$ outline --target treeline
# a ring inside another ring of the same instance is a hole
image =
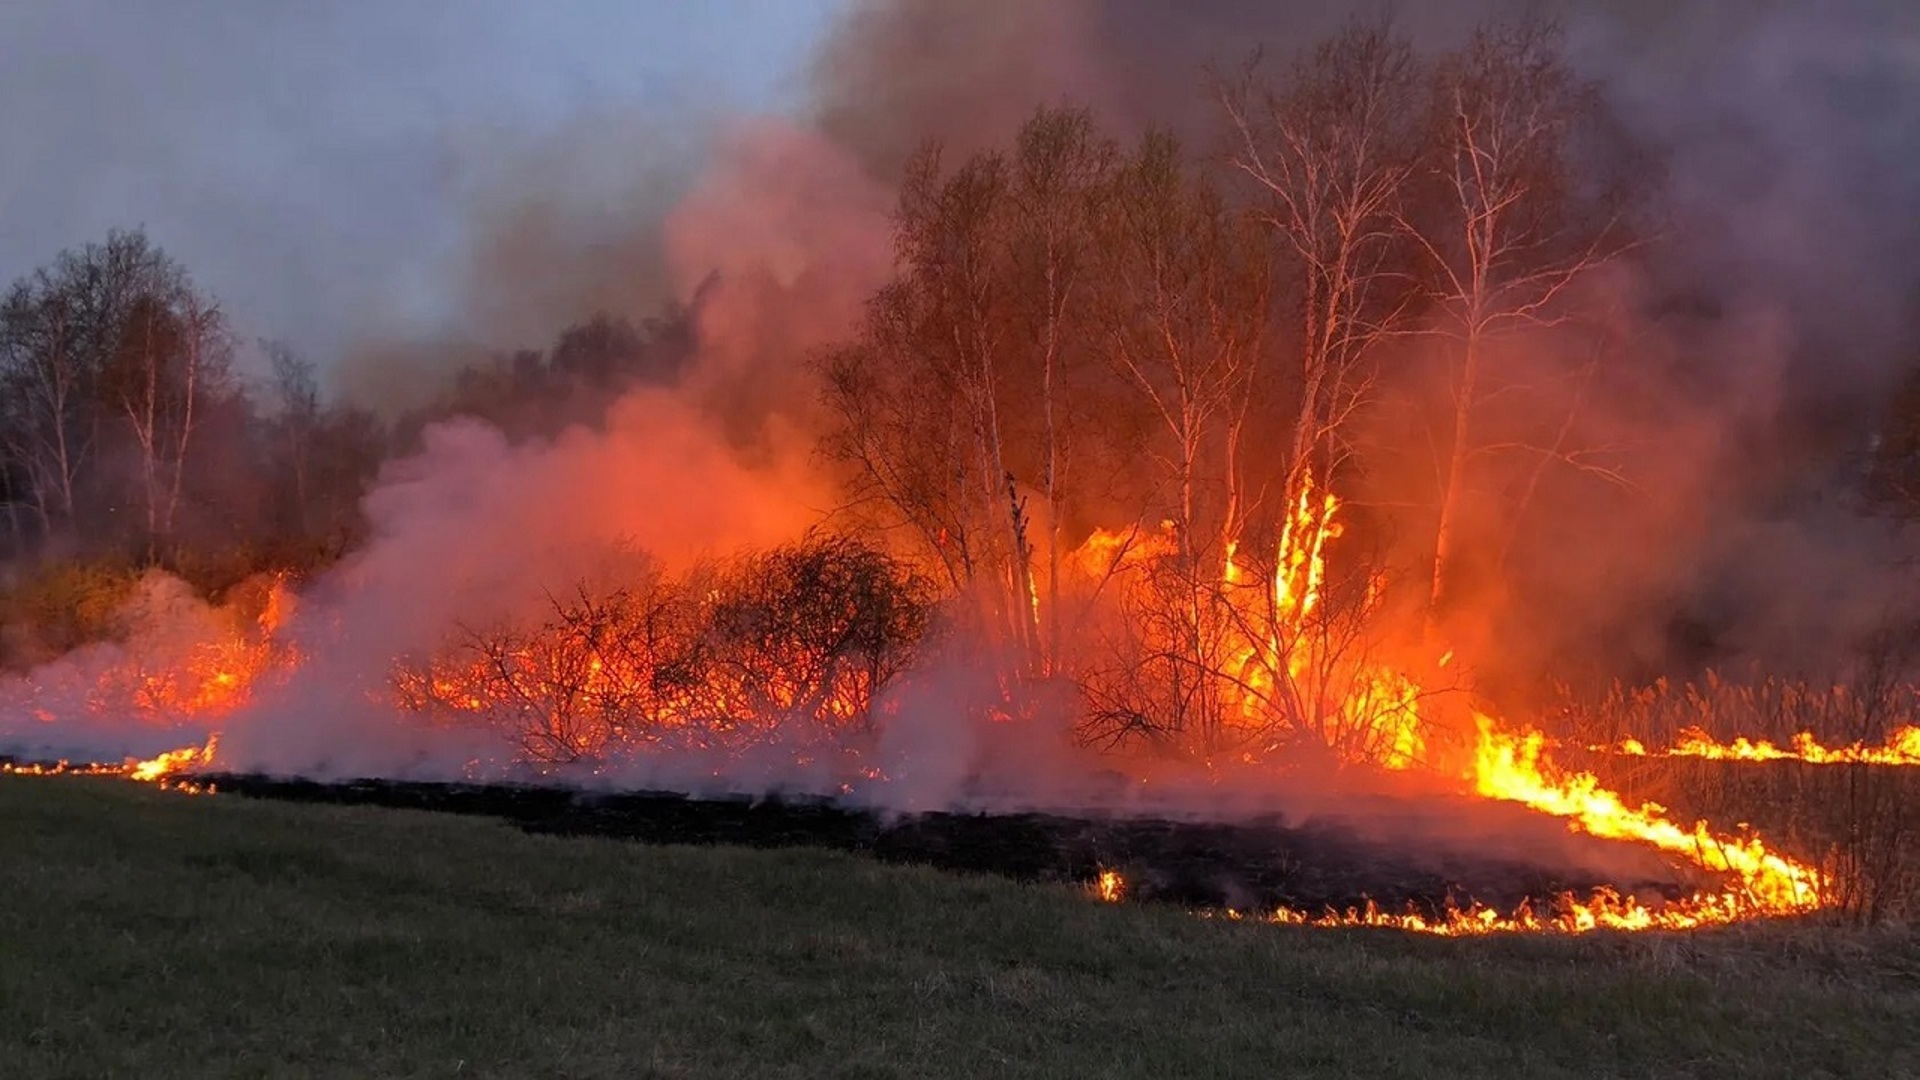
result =
[[[133,229],[64,253],[9,286],[0,300],[0,621],[0,664],[28,663],[113,633],[112,615],[141,573],[158,567],[180,576],[209,599],[260,573],[305,573],[333,562],[362,539],[361,500],[385,459],[412,451],[427,423],[454,414],[487,418],[518,438],[553,433],[572,423],[591,422],[623,386],[675,377],[693,351],[691,312],[674,306],[638,325],[602,316],[563,331],[548,350],[524,350],[482,358],[454,372],[438,400],[390,421],[323,395],[313,363],[280,342],[240,342],[222,305],[143,232]]]
[[[1120,729],[1174,730],[1235,705],[1259,724],[1320,725],[1341,697],[1297,685],[1339,667],[1290,635],[1354,642],[1359,625],[1391,623],[1439,654],[1456,613],[1473,608],[1546,541],[1528,539],[1529,523],[1603,516],[1609,499],[1629,499],[1636,465],[1602,408],[1620,387],[1657,386],[1622,340],[1608,270],[1641,258],[1643,221],[1660,217],[1654,155],[1628,138],[1597,88],[1574,74],[1551,24],[1491,25],[1452,53],[1424,54],[1383,21],[1359,21],[1299,56],[1209,77],[1216,136],[1198,147],[1157,132],[1122,142],[1085,109],[1044,109],[1003,145],[957,160],[928,145],[903,176],[895,215],[896,269],[846,343],[815,359],[831,425],[823,440],[875,538],[921,559],[1012,673],[1076,683]],[[593,421],[625,387],[677,380],[697,353],[695,298],[638,323],[599,317],[563,331],[549,348],[493,355],[454,374],[441,400],[390,423],[321,396],[311,364],[275,345],[250,375],[219,305],[137,231],[65,254],[10,288],[0,315],[0,559],[13,570],[11,626],[27,620],[17,599],[83,565],[172,568],[209,596],[254,572],[321,566],[360,540],[359,500],[383,460],[412,449],[423,426],[449,414],[480,416],[518,440]],[[1307,604],[1269,586],[1302,570],[1301,530],[1343,529],[1336,562]],[[33,611],[96,610],[70,583],[38,596]],[[40,638],[84,638],[85,625]],[[1344,499],[1333,524],[1324,498]]]
[[[1452,54],[1423,55],[1384,22],[1358,22],[1283,68],[1260,66],[1212,79],[1223,155],[1156,133],[1121,144],[1085,110],[1045,109],[1006,145],[955,161],[929,145],[908,172],[896,213],[899,275],[873,300],[862,332],[822,365],[839,426],[830,444],[888,525],[909,534],[1035,672],[1075,665],[1074,553],[1095,526],[1137,525],[1129,546],[1158,545],[1128,625],[1160,628],[1131,649],[1166,668],[1157,684],[1230,683],[1225,697],[1274,696],[1261,710],[1300,713],[1285,670],[1264,672],[1251,690],[1239,639],[1268,640],[1289,616],[1233,594],[1248,580],[1273,581],[1302,501],[1365,492],[1373,509],[1345,508],[1346,552],[1369,551],[1352,604],[1378,606],[1385,576],[1403,610],[1439,638],[1449,615],[1505,554],[1531,499],[1560,480],[1624,484],[1623,462],[1589,441],[1578,410],[1608,333],[1587,283],[1633,248],[1652,173],[1592,87],[1568,67],[1555,28],[1535,22],[1489,27]],[[1196,689],[1119,710],[1158,727],[1182,725],[1165,713],[1219,707]]]

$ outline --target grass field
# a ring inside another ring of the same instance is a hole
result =
[[[1329,932],[1197,919],[1178,911],[1095,904],[1068,892],[875,864],[831,853],[686,849],[533,837],[485,819],[184,797],[118,781],[0,777],[0,1076],[707,1077],[1193,1077],[1920,1076],[1920,935],[1773,926],[1687,937],[1609,936],[1451,941],[1380,932]]]

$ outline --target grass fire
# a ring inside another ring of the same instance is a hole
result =
[[[534,132],[435,194],[459,243],[421,236],[376,312],[327,313],[351,333],[263,340],[250,281],[194,232],[118,230],[21,271],[0,306],[0,801],[59,836],[98,832],[160,904],[242,904],[248,889],[300,925],[291,952],[358,993],[432,995],[372,952],[518,959],[407,921],[471,895],[462,935],[517,935],[582,963],[568,925],[630,950],[649,981],[806,979],[954,1006],[950,956],[924,971],[885,944],[961,902],[1034,927],[982,946],[1033,952],[964,992],[1059,1013],[1092,967],[1144,980],[1115,1016],[1166,1014],[1160,959],[1217,971],[1228,995],[1305,971],[1275,949],[1370,956],[1437,986],[1525,970],[1526,993],[1595,1000],[1530,968],[1567,958],[1625,965],[1594,984],[1632,996],[1851,963],[1862,981],[1730,1008],[1805,1038],[1789,1011],[1908,1008],[1920,885],[1920,312],[1906,187],[1916,71],[1885,14],[1786,5],[1724,26],[1626,4],[1495,16],[1464,0],[1401,16],[1151,0],[1021,5],[862,0],[823,16],[798,102],[769,116],[699,108],[698,135],[632,152],[626,129]],[[884,1018],[911,1051],[850,1053],[817,1010],[734,1019],[701,991],[647,1008],[710,1016],[698,1045],[657,1034],[654,1073],[817,1073],[828,1045],[856,1072],[939,1074],[953,1065]],[[1699,1035],[1686,1076],[1903,1070],[1914,1047],[1866,1033],[1762,1048]],[[68,883],[102,856],[25,837],[0,877],[79,920],[68,940],[115,941],[136,914]],[[524,1032],[368,1051],[389,1072],[479,1071],[530,1069]],[[76,988],[52,978],[42,1003],[16,1007],[37,1072],[136,1057],[48,1020]],[[1661,1071],[1597,1028],[1511,1065],[1524,1072]],[[698,961],[673,950],[682,930],[737,907],[769,956]],[[209,1042],[216,1071],[343,1068],[309,1033],[279,1057],[244,1039]],[[1378,1007],[1447,1018],[1437,1055],[1507,1034],[1388,991]],[[573,1017],[540,1067],[619,1072],[637,1059],[595,1056]],[[1327,1051],[1332,1073],[1431,1074],[1344,1043]],[[1171,1033],[1163,1071],[1250,1072]],[[774,902],[785,881],[852,921],[814,930]],[[1045,1059],[1025,1014],[996,1027],[1001,1065]],[[717,1051],[725,1027],[786,1049],[751,1061]],[[1372,974],[1333,971],[1343,1007],[1383,993]],[[448,1032],[476,1030],[453,1005],[429,1005]],[[6,929],[41,941],[45,919],[26,913]],[[364,942],[339,920],[371,902]],[[200,279],[157,240],[208,264]]]

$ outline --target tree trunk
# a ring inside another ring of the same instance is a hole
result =
[[[1467,459],[1471,449],[1471,416],[1477,384],[1481,336],[1477,328],[1470,328],[1465,339],[1462,365],[1453,400],[1452,432],[1447,466],[1440,494],[1425,632],[1430,643],[1437,640],[1451,599],[1450,589],[1457,542],[1459,506]]]

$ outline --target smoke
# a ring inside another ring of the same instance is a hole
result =
[[[110,637],[72,650],[21,675],[0,676],[0,750],[38,760],[113,762],[125,757],[144,758],[208,739],[218,721],[212,715],[232,688],[251,673],[261,654],[246,646],[237,647],[274,601],[274,583],[262,578],[243,583],[223,605],[211,605],[198,598],[184,581],[162,571],[150,571],[134,581],[108,614]]]
[[[1638,466],[1633,499],[1572,476],[1551,478],[1567,497],[1533,514],[1539,565],[1519,571],[1558,618],[1549,637],[1638,636],[1626,656],[1656,661],[1668,613],[1716,593],[1715,621],[1748,623],[1728,650],[1758,648],[1777,615],[1856,626],[1885,577],[1883,527],[1831,506],[1781,508],[1795,490],[1834,485],[1831,462],[1848,451],[1864,451],[1889,391],[1914,356],[1920,276],[1909,254],[1920,237],[1920,190],[1907,179],[1920,164],[1920,14],[1898,2],[1520,4],[1463,0],[1401,7],[1127,0],[1046,5],[901,0],[861,5],[824,49],[818,69],[821,125],[877,176],[890,177],[920,139],[940,139],[958,155],[1001,139],[1037,106],[1069,101],[1088,105],[1120,137],[1152,125],[1171,127],[1202,154],[1220,149],[1218,120],[1203,68],[1232,72],[1258,47],[1272,66],[1310,47],[1346,20],[1390,11],[1398,28],[1429,54],[1459,44],[1476,25],[1533,11],[1563,20],[1578,70],[1596,81],[1622,124],[1660,162],[1663,218],[1625,277],[1605,281],[1615,355],[1605,376],[1579,386],[1588,437]],[[1535,337],[1538,372],[1559,385],[1585,361],[1588,340]],[[1743,587],[1729,588],[1729,558],[1767,566]],[[1851,573],[1794,574],[1807,561],[1845,564]]]
[[[230,767],[323,775],[461,775],[467,761],[500,753],[495,736],[431,729],[397,712],[386,683],[396,658],[432,653],[453,629],[533,617],[555,592],[617,572],[632,553],[668,567],[792,539],[831,513],[839,496],[813,462],[809,351],[844,337],[891,267],[890,188],[907,153],[929,138],[959,154],[1003,140],[1039,105],[1083,103],[1117,136],[1167,124],[1203,153],[1219,148],[1204,66],[1233,70],[1258,43],[1279,63],[1366,6],[1070,0],[1052,4],[902,0],[859,4],[821,52],[806,121],[737,120],[660,140],[604,115],[516,155],[474,199],[453,330],[422,340],[368,342],[342,377],[349,388],[390,407],[482,349],[534,342],[595,311],[637,318],[697,294],[698,357],[678,386],[627,394],[600,425],[517,446],[483,423],[456,420],[428,430],[420,454],[391,466],[367,500],[368,544],[314,586],[288,635],[304,662],[233,721],[222,750]],[[1582,437],[1623,449],[1639,489],[1596,494],[1589,478],[1546,484],[1529,519],[1528,542],[1495,577],[1515,615],[1487,628],[1481,654],[1509,648],[1512,666],[1541,671],[1602,634],[1629,657],[1666,654],[1664,615],[1719,582],[1744,614],[1763,593],[1771,604],[1735,644],[1752,652],[1796,618],[1867,618],[1865,605],[1832,602],[1832,592],[1873,593],[1879,551],[1850,514],[1790,514],[1760,529],[1757,500],[1777,497],[1788,470],[1750,455],[1774,433],[1856,429],[1909,346],[1919,191],[1897,182],[1920,157],[1916,53],[1897,4],[1856,5],[1842,18],[1816,16],[1815,5],[1699,5],[1674,15],[1662,4],[1618,2],[1567,12],[1582,69],[1601,81],[1629,129],[1662,149],[1675,211],[1669,232],[1625,273],[1591,285],[1614,314],[1607,336],[1630,358],[1585,396]],[[899,782],[875,797],[902,809],[951,805],[993,778],[1001,805],[1269,807],[1270,790],[1202,791],[1174,775],[1140,792],[1069,753],[1062,726],[985,727],[980,671],[961,663],[924,672],[893,700],[872,761]],[[718,765],[695,754],[600,779],[607,783],[833,790],[844,778],[831,763],[801,764],[780,744]],[[1424,49],[1444,49],[1515,5],[1461,0],[1404,11],[1401,23]],[[1580,353],[1561,336],[1539,337],[1529,371],[1580,388]],[[1309,813],[1339,810],[1331,793],[1291,791],[1288,804]],[[1518,832],[1491,818],[1458,822],[1451,835]],[[1424,819],[1392,834],[1432,843],[1439,827]],[[1821,559],[1842,569],[1820,578],[1790,571]],[[1724,574],[1736,559],[1764,568],[1750,578]]]

